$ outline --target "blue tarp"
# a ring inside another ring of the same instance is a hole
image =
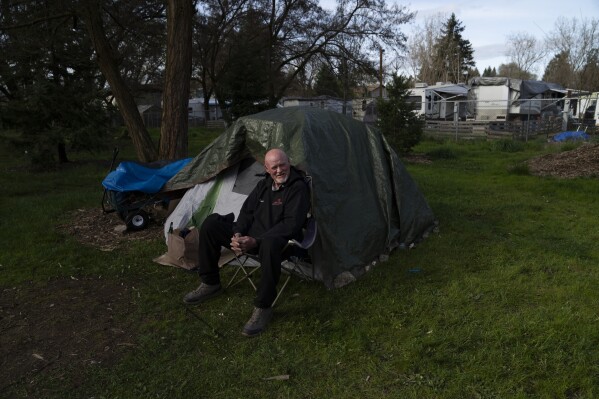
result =
[[[557,142],[561,142],[571,140],[587,140],[590,138],[589,135],[582,131],[568,131],[557,134],[553,137],[553,141]]]
[[[159,168],[153,168],[141,165],[137,163],[125,161],[120,163],[116,169],[108,174],[101,184],[107,189],[119,192],[139,191],[145,193],[157,193],[169,179],[179,172],[192,158],[185,159],[173,162]]]

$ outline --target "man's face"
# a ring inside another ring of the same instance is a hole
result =
[[[284,152],[280,150],[271,150],[266,154],[265,161],[265,167],[266,171],[271,177],[275,183],[277,187],[286,182],[289,176],[290,164],[288,158]]]

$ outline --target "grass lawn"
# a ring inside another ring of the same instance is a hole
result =
[[[132,241],[110,252],[83,245],[59,229],[77,209],[100,208],[101,181],[108,171],[111,150],[95,154],[73,154],[74,165],[56,171],[30,172],[24,156],[0,143],[0,360],[0,397],[21,398],[507,398],[599,398],[599,178],[558,179],[528,175],[523,161],[567,147],[536,142],[516,145],[480,142],[457,144],[449,142],[424,141],[414,151],[430,155],[432,163],[407,163],[408,169],[421,188],[440,223],[440,230],[412,250],[397,251],[356,282],[333,291],[317,283],[292,282],[283,301],[276,308],[273,322],[262,336],[248,340],[239,333],[251,312],[252,291],[242,284],[190,312],[181,303],[182,296],[199,283],[195,274],[155,264],[151,260],[165,251],[164,238]],[[219,132],[196,130],[189,136],[192,155],[205,145]],[[131,146],[121,139],[121,158],[133,158]]]

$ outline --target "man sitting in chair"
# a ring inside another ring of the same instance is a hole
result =
[[[276,288],[281,272],[282,253],[289,239],[299,239],[310,207],[309,191],[302,175],[291,165],[288,156],[281,149],[271,149],[266,153],[264,164],[267,176],[259,182],[244,202],[236,223],[232,213],[227,215],[212,214],[205,219],[199,231],[199,275],[202,282],[197,289],[185,295],[184,302],[188,304],[197,304],[222,293],[218,263],[221,253],[221,246],[226,246],[239,255],[243,253],[252,253],[260,255],[261,275],[254,303],[255,307],[251,317],[242,330],[242,334],[249,337],[257,335],[262,332],[272,317],[271,306],[277,295]]]

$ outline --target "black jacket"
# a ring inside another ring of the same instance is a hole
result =
[[[276,191],[272,190],[273,179],[268,175],[258,183],[243,204],[237,221],[233,229],[234,233],[251,236],[259,240],[266,238],[281,237],[285,239],[301,239],[301,229],[305,222],[307,214],[310,208],[310,199],[308,187],[303,177],[294,167],[290,167],[289,179]]]

